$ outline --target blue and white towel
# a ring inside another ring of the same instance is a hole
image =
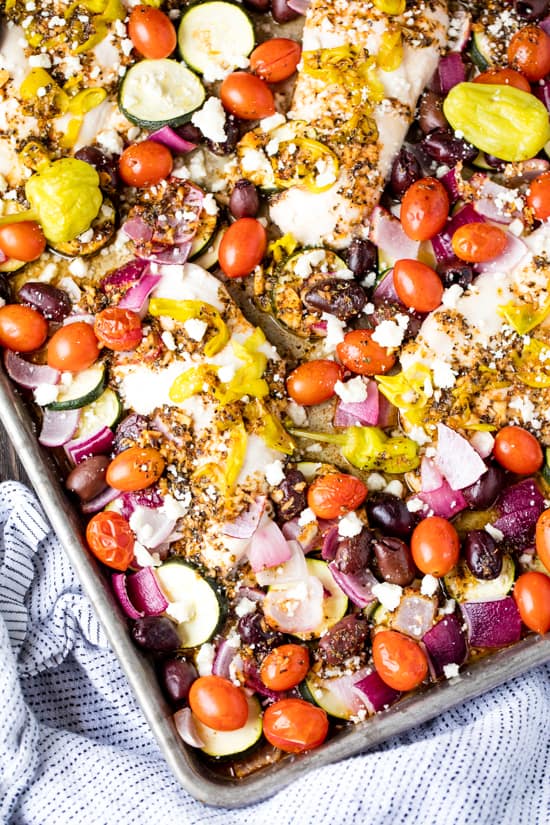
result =
[[[0,820],[11,825],[192,825],[207,823],[218,825],[404,825],[548,825],[550,821],[550,665],[543,666],[370,752],[315,771],[264,802],[236,811],[209,808],[189,797],[173,779],[136,704],[102,630],[34,496],[22,485],[9,481],[0,485],[0,655]]]

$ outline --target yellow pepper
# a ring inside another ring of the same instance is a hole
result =
[[[545,388],[550,387],[550,347],[543,342],[534,338],[527,344],[523,348],[521,355],[515,352],[511,355],[515,366],[517,378],[525,385],[535,388]]]
[[[270,448],[289,455],[293,453],[295,448],[295,444],[293,440],[281,423],[268,409],[264,402],[259,399],[255,399],[246,405],[243,414],[252,431],[263,439],[266,445]]]
[[[149,306],[149,314],[155,317],[166,316],[182,322],[192,319],[202,320],[217,331],[204,346],[204,352],[207,357],[213,356],[223,349],[229,339],[229,331],[218,310],[213,306],[205,302],[194,300],[175,300],[161,299],[151,299]]]
[[[528,303],[515,304],[514,302],[499,306],[497,310],[500,315],[505,318],[519,335],[524,335],[528,333],[543,322],[550,312],[550,298],[541,306],[535,305]]]
[[[275,264],[279,264],[293,253],[299,245],[291,233],[287,233],[280,238],[270,243],[268,247],[268,255]]]
[[[388,437],[380,428],[372,426],[351,426],[338,434],[319,433],[297,429],[291,429],[291,434],[318,441],[340,445],[342,455],[355,467],[366,470],[377,470],[389,473],[404,473],[415,469],[419,466],[418,445],[408,437]]]
[[[380,45],[377,57],[377,64],[379,68],[386,72],[392,72],[402,64],[403,54],[402,33],[400,27],[395,27],[384,32],[381,38]]]
[[[216,396],[224,405],[248,395],[257,398],[265,397],[269,392],[268,384],[262,377],[267,365],[267,356],[258,349],[265,341],[265,335],[257,327],[253,334],[242,344],[232,340],[232,347],[235,355],[245,363],[235,373],[232,379],[216,392]]]
[[[337,157],[326,145],[314,139],[305,137],[280,142],[277,153],[270,158],[274,174],[274,180],[277,187],[282,188],[287,188],[302,184],[310,191],[314,193],[321,193],[330,188],[336,180],[339,166]],[[321,173],[317,164],[324,164],[322,174],[328,176],[326,183],[318,184],[317,179]],[[281,169],[287,168],[290,172],[289,176],[281,176]],[[291,151],[287,153],[288,147],[293,147]]]
[[[65,19],[69,20],[77,8],[84,6],[92,15],[91,26],[94,32],[89,37],[74,50],[74,54],[80,54],[92,49],[104,40],[109,31],[109,24],[118,19],[122,20],[125,18],[126,12],[120,0],[77,0],[65,11]]]
[[[406,0],[373,0],[374,6],[380,11],[389,15],[401,15],[405,10],[406,4]]]
[[[427,385],[431,383],[431,372],[424,364],[414,364],[405,371],[392,376],[375,376],[380,391],[393,405],[397,407],[411,424],[422,424],[424,416],[424,409],[428,402],[430,395],[427,391]]]
[[[192,480],[196,481],[205,478],[216,487],[222,494],[229,494],[234,488],[245,460],[248,437],[242,419],[232,425],[231,428],[226,461],[219,463],[210,462],[201,466],[192,474]]]
[[[67,95],[58,85],[47,71],[42,68],[36,67],[31,69],[21,84],[19,90],[19,95],[22,101],[33,101],[33,103],[39,102],[41,98],[38,95],[39,89],[47,89],[49,95],[53,96],[53,103],[58,112],[62,114],[67,110],[69,103],[69,99]]]
[[[217,366],[203,364],[199,366],[191,368],[178,376],[173,383],[169,391],[169,399],[175,403],[180,403],[193,396],[204,391],[205,385],[210,389],[216,374]]]

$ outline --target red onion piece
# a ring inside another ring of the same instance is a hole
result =
[[[537,485],[533,479],[529,478],[515,484],[505,489],[501,494],[497,502],[497,508],[500,514],[502,515],[532,508],[536,509],[540,513],[544,508],[544,498]]]
[[[90,436],[83,438],[73,440],[66,444],[65,448],[69,456],[76,465],[85,459],[95,455],[107,454],[111,448],[114,440],[114,435],[112,430],[108,427],[104,425],[97,431]]]
[[[395,289],[393,275],[393,268],[386,273],[378,283],[375,288],[372,295],[374,302],[378,304],[385,301],[390,303],[401,304],[400,300]]]
[[[405,233],[399,220],[382,207],[378,206],[373,210],[370,221],[372,229],[370,239],[391,258],[397,260],[401,258],[417,258],[419,242],[411,240]]]
[[[494,437],[488,432],[478,431],[473,433],[470,439],[470,443],[482,458],[488,458],[492,453],[495,441]]]
[[[466,70],[460,53],[456,52],[449,52],[440,59],[438,70],[440,85],[442,93],[447,94],[452,88],[460,83],[465,81],[466,77]]]
[[[311,329],[317,336],[322,337],[326,336],[328,324],[327,321],[316,321],[311,324]]]
[[[521,218],[521,211],[516,209],[509,213],[504,211],[497,205],[496,201],[500,199],[506,202],[511,193],[510,189],[494,181],[486,175],[477,174],[473,176],[470,182],[477,180],[475,187],[477,191],[477,196],[474,206],[477,212],[490,220],[500,223],[509,223],[515,218]]]
[[[533,85],[533,92],[538,99],[544,104],[546,108],[550,111],[550,80],[547,78]]]
[[[80,416],[80,409],[72,410],[56,411],[45,408],[43,414],[43,419],[40,434],[38,439],[41,444],[48,447],[55,447],[64,445],[70,440],[77,428]]]
[[[325,561],[333,561],[335,558],[339,542],[339,537],[338,528],[335,526],[330,529],[326,534],[323,540],[321,555]]]
[[[397,416],[397,409],[383,394],[379,392],[379,403],[378,426],[383,429],[395,425]]]
[[[246,539],[251,537],[257,529],[266,506],[267,496],[258,496],[255,501],[232,522],[226,522],[223,526],[222,530],[223,534],[235,538]]]
[[[454,167],[447,172],[439,179],[447,191],[450,199],[453,203],[459,199],[460,195],[460,183],[462,179],[460,175]]]
[[[423,637],[426,632],[432,627],[434,621],[436,608],[435,600],[416,595],[402,597],[391,626],[395,629],[417,640]]]
[[[149,134],[148,140],[162,144],[171,150],[176,153],[186,153],[195,149],[197,144],[188,141],[183,138],[173,129],[169,126],[165,126]]]
[[[401,693],[388,686],[381,678],[375,670],[369,674],[354,682],[354,689],[363,696],[373,712],[378,712],[388,707],[396,702],[400,698]]]
[[[285,586],[279,586],[270,588],[265,597],[263,605],[265,615],[269,617],[270,622],[276,629],[289,633],[304,633],[312,631],[319,626],[323,618],[323,611],[324,589],[320,580],[314,576],[308,576],[305,580],[288,582]],[[293,605],[289,611],[289,603]]]
[[[464,602],[460,606],[468,628],[468,638],[471,645],[475,647],[502,647],[519,640],[521,636],[521,619],[514,599],[510,596],[485,602]]]
[[[467,507],[467,502],[461,491],[453,491],[447,481],[444,481],[442,485],[436,490],[418,493],[412,500],[420,500],[426,505],[427,511],[431,511],[436,515],[446,518],[452,517]]]
[[[193,747],[202,748],[205,744],[197,731],[192,711],[188,706],[177,711],[173,717],[176,729],[181,739],[187,744]]]
[[[361,402],[344,402],[339,400],[335,411],[334,422],[334,426],[339,427],[355,426],[358,422],[362,425],[377,425],[379,418],[379,393],[377,385],[375,381],[368,381],[367,386],[367,396],[365,400]]]
[[[304,552],[298,541],[290,540],[287,542],[291,556],[289,560],[282,565],[261,570],[256,573],[256,579],[259,586],[264,587],[274,584],[281,585],[285,585],[292,582],[305,581],[309,575],[306,563]]]
[[[212,674],[228,679],[230,676],[230,666],[237,652],[237,651],[234,647],[230,645],[226,639],[221,639],[217,647],[213,662],[212,669]]]
[[[455,259],[455,254],[452,247],[452,238],[456,230],[460,227],[470,223],[485,222],[484,217],[477,213],[472,204],[467,204],[449,219],[443,230],[431,239],[432,247],[438,263],[449,261]]]
[[[370,672],[370,668],[366,667],[357,671],[352,674],[324,679],[319,680],[319,685],[323,691],[334,695],[341,706],[346,710],[350,717],[358,714],[366,708],[370,714],[374,713],[374,709],[370,706],[362,693],[355,688],[357,682],[361,681]]]
[[[285,523],[282,527],[282,532],[287,541],[296,541],[306,554],[317,547],[319,543],[319,525],[315,525],[315,530],[311,529],[314,525],[312,522],[303,527],[299,526],[298,517]],[[300,540],[300,535],[303,538]]]
[[[140,217],[132,217],[123,224],[121,228],[126,235],[132,240],[138,243],[147,243],[151,241],[153,236],[153,229],[145,220]]]
[[[127,577],[125,573],[116,573],[112,575],[111,580],[114,592],[125,614],[130,618],[136,620],[143,617],[144,613],[137,610],[132,603],[127,591]]]
[[[242,599],[246,598],[251,601],[256,602],[262,601],[265,595],[264,591],[259,588],[255,588],[247,586],[241,586],[238,591],[236,595],[237,599]]]
[[[130,288],[121,299],[118,304],[120,308],[132,310],[143,317],[147,309],[147,301],[151,293],[161,280],[161,276],[157,274],[152,274],[146,271],[141,278],[139,282]]]
[[[303,15],[305,15],[311,4],[311,0],[287,0],[288,7],[297,13]]]
[[[141,256],[143,260],[164,265],[182,265],[186,263],[191,249],[192,243],[189,241],[187,242],[172,246],[159,244],[151,251],[141,254],[139,249],[135,253]]]
[[[258,572],[268,568],[279,566],[290,560],[292,555],[290,547],[279,527],[267,516],[255,531],[252,537],[247,553],[253,571]]]
[[[540,512],[536,507],[532,507],[523,510],[519,510],[504,515],[500,517],[494,522],[493,526],[502,532],[505,538],[515,542],[523,543],[525,541],[532,538]]]
[[[538,22],[538,26],[543,29],[546,33],[550,35],[550,16],[549,16]]]
[[[372,592],[372,588],[379,583],[370,570],[366,570],[354,575],[346,574],[339,570],[335,562],[329,562],[329,568],[334,579],[339,586],[355,605],[362,608],[377,600]]]
[[[507,272],[515,267],[525,256],[527,252],[527,247],[523,240],[507,232],[507,244],[502,254],[492,260],[482,263],[474,264],[477,273]]]
[[[135,259],[125,264],[102,279],[101,284],[101,289],[105,292],[115,289],[127,288],[137,283],[140,279],[147,265],[146,262],[140,259]]]
[[[160,508],[163,504],[163,497],[156,484],[143,490],[123,493],[121,497],[122,499],[122,507],[121,514],[128,520],[137,507],[147,507],[153,509]]]
[[[86,514],[90,514],[98,512],[104,508],[109,503],[115,499],[120,495],[120,491],[110,487],[108,487],[97,496],[89,501],[81,505],[82,512]]]
[[[33,364],[10,350],[6,350],[4,357],[4,361],[7,372],[11,379],[21,386],[31,389],[34,389],[43,384],[55,385],[59,383],[61,372],[46,365]]]
[[[435,463],[453,490],[459,490],[474,484],[488,468],[478,453],[471,445],[468,440],[452,429],[443,424],[438,424],[438,431],[437,452],[435,458]]]
[[[425,633],[422,640],[428,652],[436,677],[442,677],[444,666],[450,664],[460,665],[465,661],[467,654],[467,644],[461,627],[461,623],[456,615],[452,614],[445,617]]]
[[[127,576],[126,586],[129,598],[136,609],[140,611],[145,615],[159,615],[165,612],[169,605],[168,601],[161,590],[154,572],[151,567],[145,567],[134,574]]]
[[[444,481],[443,477],[432,459],[424,455],[421,462],[421,490],[424,492],[430,492],[440,488]]]
[[[4,263],[8,258],[2,250],[0,250],[0,263]]]

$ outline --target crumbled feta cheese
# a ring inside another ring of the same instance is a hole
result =
[[[266,154],[270,157],[276,155],[279,149],[279,140],[273,137],[267,144],[265,148]]]
[[[455,677],[459,675],[459,665],[454,663],[450,663],[443,666],[443,671],[445,678],[450,679]]]
[[[327,322],[326,336],[323,343],[325,353],[330,353],[334,351],[336,346],[344,340],[345,334],[345,324],[335,316],[325,312],[322,315],[322,320]]]
[[[308,524],[316,521],[316,517],[312,509],[308,507],[308,508],[304,509],[300,515],[298,519],[298,526],[302,527]]]
[[[266,133],[282,125],[286,122],[285,116],[280,113],[276,113],[268,117],[262,119],[259,123],[260,128]]]
[[[114,154],[119,155],[123,153],[124,145],[122,138],[115,129],[107,129],[99,132],[96,138],[98,144],[102,150],[108,154]]]
[[[408,434],[409,438],[416,442],[419,446],[423,446],[431,441],[431,439],[424,429],[424,428],[418,425],[414,425],[409,429]]]
[[[454,599],[447,599],[444,604],[442,608],[440,608],[439,613],[441,615],[450,615],[454,613],[456,608],[456,603]]]
[[[364,381],[361,376],[357,376],[347,382],[337,381],[334,387],[335,394],[345,403],[359,403],[364,401],[367,397],[367,385]]]
[[[504,533],[493,525],[489,523],[485,525],[484,530],[497,542],[501,542],[504,538]]]
[[[375,311],[375,305],[371,302],[367,302],[369,303],[366,303],[363,309],[363,314],[368,315],[372,315]]]
[[[393,584],[387,582],[383,582],[373,586],[372,591],[373,594],[386,610],[392,612],[399,606],[403,590],[401,586]]]
[[[209,643],[205,643],[200,647],[195,659],[195,663],[200,676],[207,676],[212,674],[212,668],[215,654],[215,650],[213,645]]]
[[[215,97],[210,97],[205,102],[201,108],[193,114],[191,121],[202,133],[204,137],[215,143],[224,143],[227,139],[227,135],[225,130],[226,116],[225,111],[219,98]]]
[[[480,454],[482,458],[489,456],[493,449],[495,440],[493,435],[489,432],[478,431],[473,433],[469,441],[476,451]]]
[[[137,563],[140,567],[153,567],[160,566],[161,562],[158,553],[151,554],[144,545],[137,541],[134,541],[134,556]]]
[[[464,292],[463,288],[458,284],[452,284],[450,287],[444,290],[442,298],[442,305],[447,308],[451,309],[456,308],[458,300]]]
[[[191,318],[182,323],[186,332],[191,339],[199,343],[203,338],[208,328],[208,324],[206,322],[199,319]]]
[[[256,607],[256,603],[246,597],[244,597],[239,601],[235,607],[235,614],[240,618],[251,613],[255,611]]]
[[[430,574],[426,574],[422,579],[421,584],[421,594],[427,596],[432,596],[436,593],[438,589],[439,583],[437,578]]]
[[[88,273],[88,266],[86,262],[81,258],[74,258],[69,264],[67,268],[70,273],[76,277],[85,277]]]
[[[276,460],[265,467],[265,476],[267,483],[271,486],[276,486],[284,480],[285,476],[282,460]]]
[[[176,521],[187,513],[191,502],[191,495],[189,492],[186,498],[182,499],[177,499],[170,494],[166,494],[163,499],[162,510],[167,519]]]
[[[371,492],[380,492],[384,490],[386,486],[386,480],[381,474],[377,473],[371,473],[367,479],[367,489]]]
[[[59,392],[58,386],[50,384],[40,384],[34,389],[33,394],[35,402],[41,406],[45,406],[53,402],[57,399]]]
[[[82,295],[82,291],[73,279],[69,277],[64,277],[59,280],[57,285],[66,292],[73,303],[74,304],[78,303]]]
[[[456,379],[455,373],[451,367],[447,362],[437,359],[432,363],[433,378],[433,382],[436,387],[443,389],[448,389],[454,386]]]
[[[315,443],[308,445],[306,448],[307,452],[312,453],[310,452],[317,453],[322,451],[322,447],[320,443]]]
[[[218,213],[218,205],[214,197],[210,192],[204,196],[202,207],[206,214],[213,216]]]
[[[414,513],[421,511],[425,506],[421,499],[413,497],[406,501],[406,507],[409,512]]]
[[[307,414],[305,408],[293,401],[290,401],[287,406],[286,411],[293,422],[295,424],[299,426],[307,423]],[[218,371],[218,376],[220,376],[221,370]],[[219,380],[223,380],[221,376]]]
[[[176,351],[176,345],[174,337],[171,331],[166,330],[161,333],[161,339],[168,350],[172,351]]]
[[[372,340],[379,344],[380,346],[391,349],[399,347],[403,341],[404,337],[405,331],[395,320],[385,320],[377,325],[372,335]]]
[[[401,481],[396,478],[388,483],[384,489],[384,493],[385,492],[400,498],[404,495],[404,487]]]
[[[167,615],[179,624],[194,619],[196,614],[195,605],[191,598],[169,603],[165,611]]]
[[[231,364],[227,364],[219,368],[218,373],[218,377],[221,382],[226,383],[230,382],[233,378],[235,374],[236,370],[235,366]]]
[[[39,54],[37,55],[31,55],[28,59],[29,66],[36,68],[42,68],[46,69],[51,67],[52,64],[50,56],[47,54]]]
[[[354,511],[351,511],[341,518],[338,524],[338,535],[344,538],[352,538],[360,534],[364,526],[362,522]]]

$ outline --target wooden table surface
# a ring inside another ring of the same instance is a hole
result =
[[[27,476],[14,450],[2,425],[0,423],[0,480],[14,479],[25,483],[30,486]]]

